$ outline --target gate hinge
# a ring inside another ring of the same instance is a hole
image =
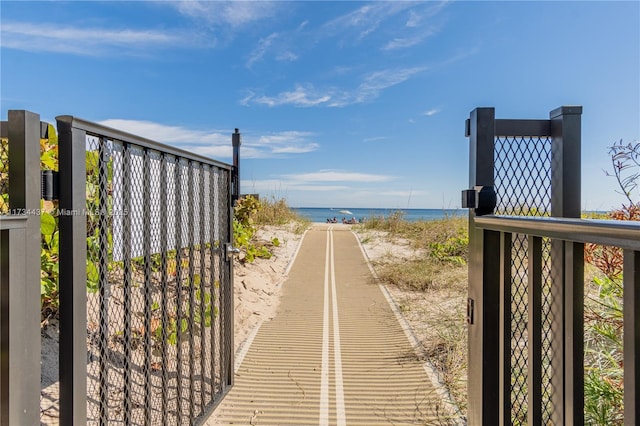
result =
[[[41,170],[41,198],[47,201],[59,201],[59,172],[50,170]]]

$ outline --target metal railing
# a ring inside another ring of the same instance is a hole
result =
[[[474,226],[482,231],[483,251],[491,254],[484,257],[485,285],[499,288],[498,305],[498,398],[494,401],[485,401],[486,405],[494,404],[500,420],[494,424],[554,424],[585,425],[584,410],[584,244],[589,243],[618,247],[624,250],[623,295],[624,351],[623,355],[624,377],[624,425],[638,425],[640,401],[640,223],[634,222],[532,217],[484,216],[474,218]],[[521,374],[514,369],[509,355],[520,343],[511,331],[517,319],[508,308],[513,302],[511,291],[511,278],[520,268],[512,254],[516,235],[524,235],[527,242],[527,262],[526,293],[528,301],[526,332],[526,354],[528,362],[525,370],[527,379],[526,396],[522,406],[515,407],[509,395],[519,388]],[[561,287],[564,296],[558,301],[564,314],[553,321],[563,324],[564,335],[561,341],[545,347],[544,337],[550,328],[544,321],[546,310],[542,301],[546,285]],[[562,246],[564,257],[563,275],[552,280],[542,273],[545,264],[543,248],[543,239],[549,239]],[[554,358],[548,358],[548,352],[558,351]],[[490,347],[485,352],[495,352]]]
[[[59,220],[59,400],[49,403],[59,408],[59,424],[198,424],[208,416],[233,384],[233,263],[228,254],[232,241],[232,199],[236,196],[238,163],[233,166],[71,116],[57,117],[59,138],[59,206],[53,214]],[[0,395],[2,424],[40,424],[40,294],[39,290],[40,240],[40,147],[41,125],[37,115],[23,111],[9,111],[8,133],[4,122],[2,136],[9,139],[9,215],[0,216],[1,233],[1,277],[0,306],[2,357],[0,364]],[[239,131],[233,135],[234,162],[239,163]]]

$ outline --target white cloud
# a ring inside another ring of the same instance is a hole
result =
[[[100,124],[117,129],[121,130],[153,140],[169,144],[191,143],[210,144],[215,144],[220,145],[230,143],[231,135],[225,135],[220,132],[215,132],[188,129],[178,126],[171,126],[148,121],[121,119],[108,119],[100,122]]]
[[[365,76],[358,90],[359,94],[358,97],[362,97],[369,99],[378,96],[379,92],[387,88],[397,85],[426,70],[426,67],[414,67],[410,68],[390,69],[373,72]]]
[[[202,1],[186,0],[178,2],[168,2],[167,4],[172,5],[177,8],[179,12],[188,17],[197,20],[202,20],[210,24],[218,26],[230,26],[234,29],[260,20],[274,16],[280,6],[278,2],[262,1]]]
[[[246,65],[249,68],[256,62],[262,59],[274,41],[278,37],[278,33],[272,33],[267,37],[259,40],[258,45],[249,55]]]
[[[418,44],[423,41],[426,36],[415,36],[417,37],[403,38],[395,38],[384,45],[380,50],[392,50],[411,47]]]
[[[332,34],[342,34],[350,31],[355,32],[355,38],[357,42],[375,32],[381,25],[383,21],[412,6],[410,2],[374,2],[361,7],[353,11],[327,22],[323,27],[322,32]]]
[[[286,48],[281,45],[287,42],[279,43],[283,38],[277,33],[273,33],[268,36],[259,40],[258,44],[250,54],[246,63],[246,67],[250,68],[257,62],[262,60],[269,52],[274,51],[274,57],[277,61],[290,62],[297,60],[298,56]]]
[[[392,50],[414,46],[420,43],[429,36],[435,33],[434,27],[425,23],[427,19],[435,16],[447,5],[448,1],[436,2],[393,2],[387,1],[370,3],[326,23],[322,29],[322,33],[330,36],[337,35],[342,36],[342,42],[351,39],[353,44],[357,44],[363,39],[377,32],[381,34],[392,34],[393,38],[382,46],[381,50]],[[407,18],[402,23],[392,20],[397,17],[402,18],[408,9]]]
[[[70,53],[80,55],[97,56],[109,53],[115,54],[132,53],[143,54],[146,49],[180,45],[185,39],[184,35],[177,33],[168,33],[150,30],[114,29],[78,27],[20,22],[4,22],[2,25],[0,42],[2,47],[22,50],[26,51]]]
[[[231,137],[231,132],[225,133],[221,131],[195,130],[177,126],[172,126],[146,121],[115,119],[101,121],[100,124],[127,132],[136,135],[203,155],[218,158],[230,158],[232,154]],[[251,133],[242,135],[241,158],[269,158],[286,154],[301,154],[317,150],[320,145],[308,139],[314,134],[308,132],[290,131],[277,132],[268,135],[256,136]]]
[[[388,191],[383,191],[376,193],[381,196],[388,197],[394,197],[409,198],[413,196],[419,196],[428,194],[428,192],[420,190],[392,190]]]
[[[243,192],[274,193],[280,194],[291,191],[316,192],[340,192],[350,189],[346,186],[342,185],[314,185],[297,183],[284,179],[266,179],[262,180],[241,180],[241,188],[243,188]]]
[[[326,106],[331,107],[343,107],[348,105],[366,102],[378,97],[383,90],[401,83],[426,70],[426,67],[414,67],[412,68],[390,69],[373,72],[362,77],[361,82],[357,88],[352,90],[339,90],[335,88],[317,89],[312,83],[296,84],[293,90],[282,92],[274,96],[259,95],[252,91],[239,102],[246,106],[253,104],[264,105],[271,107],[290,105],[301,107]]]
[[[279,53],[275,56],[276,60],[281,61],[292,62],[298,59],[298,55],[290,51],[284,51]]]
[[[266,135],[262,135],[257,138],[256,145],[267,148],[274,154],[298,154],[310,152],[317,150],[320,145],[309,140],[313,135],[311,132],[291,131],[284,131]]]
[[[417,13],[413,10],[409,11],[409,18],[408,18],[406,23],[406,27],[413,28],[418,26],[422,20],[422,16]]]
[[[297,182],[304,182],[308,183],[315,182],[386,182],[394,179],[393,176],[362,173],[331,170],[322,170],[317,172],[282,175],[288,179]]]
[[[386,140],[389,138],[385,136],[379,136],[375,137],[364,138],[363,141],[364,142],[375,142],[379,141]]]
[[[437,108],[433,108],[433,109],[428,110],[423,113],[422,115],[428,116],[432,116],[440,112],[441,110]]]
[[[332,95],[328,93],[320,93],[310,84],[297,84],[293,90],[282,92],[274,97],[264,96],[258,96],[252,92],[240,102],[242,105],[257,104],[267,105],[271,107],[285,105],[292,105],[302,107],[310,107],[328,103],[331,99]]]
[[[307,192],[320,192],[349,193],[362,192],[361,188],[354,188],[352,184],[360,185],[370,183],[378,184],[381,182],[386,182],[396,179],[392,176],[372,174],[349,171],[327,170],[321,170],[316,172],[293,174],[285,174],[272,179],[259,180],[255,181],[244,181],[240,183],[243,188],[250,188],[250,191],[265,193],[275,192],[279,193],[296,191]],[[375,194],[380,195],[379,191],[375,191]]]

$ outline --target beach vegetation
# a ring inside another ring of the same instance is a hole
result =
[[[585,284],[585,378],[584,390],[585,394],[585,423],[597,425],[622,425],[624,421],[624,386],[623,331],[624,327],[622,303],[624,294],[623,281],[623,252],[621,248],[591,244],[585,244],[585,260],[588,266],[596,269],[588,274]],[[640,194],[636,193],[640,180],[640,141],[625,143],[618,141],[609,148],[611,171],[605,171],[606,175],[614,178],[618,186],[617,192],[624,196],[625,200],[620,207],[605,214],[590,215],[589,218],[635,221],[640,221]]]
[[[234,232],[234,245],[241,250],[241,262],[253,262],[257,258],[269,259],[272,255],[273,248],[280,246],[281,242],[276,236],[267,241],[257,239],[257,232],[260,227],[269,226],[280,226],[293,224],[298,233],[307,226],[308,222],[304,220],[292,210],[288,206],[285,199],[273,199],[260,200],[252,196],[247,196],[237,200],[234,210],[233,228]]]
[[[309,226],[311,222],[306,218],[297,213],[296,211],[290,208],[285,198],[277,198],[273,196],[269,198],[260,199],[261,208],[258,211],[255,217],[255,222],[258,227],[273,226],[285,226],[291,231],[298,235],[303,233]]]

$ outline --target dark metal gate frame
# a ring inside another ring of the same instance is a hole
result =
[[[507,240],[498,233],[487,233],[475,224],[475,218],[493,213],[497,205],[496,215],[547,216],[562,218],[579,218],[581,194],[581,106],[563,106],[550,112],[548,120],[527,120],[495,119],[495,108],[476,108],[465,123],[470,145],[470,191],[466,191],[465,207],[476,207],[470,211],[469,318],[469,374],[468,378],[469,424],[476,425],[510,424],[514,416],[528,418],[530,424],[564,424],[565,418],[583,418],[583,338],[582,334],[583,286],[565,284],[563,277],[566,271],[564,246],[561,241],[547,239],[531,241],[524,235],[514,235]],[[505,264],[494,263],[495,254],[507,251],[523,262],[523,278],[513,274],[511,259]],[[583,273],[580,253],[574,253],[572,267],[578,275]],[[503,143],[502,151],[498,150],[498,143]]]
[[[239,197],[239,130],[232,135],[234,166],[70,116],[57,117],[59,137],[59,236],[60,340],[59,345],[60,423],[66,425],[81,423],[106,424],[114,421],[126,424],[195,424],[204,421],[233,385],[233,295],[232,228],[233,202]],[[46,138],[47,123],[41,123],[38,115],[27,111],[8,111],[9,122],[2,122],[1,137],[9,139],[9,189],[9,214],[0,216],[1,272],[0,308],[2,357],[0,368],[0,419],[3,424],[40,424],[40,349],[39,280],[40,222],[41,177],[40,172],[40,138]],[[114,208],[131,209],[132,213],[115,220]],[[117,250],[113,240],[117,222],[121,239]],[[152,213],[160,205],[172,211],[171,215]],[[89,247],[88,230],[95,231],[95,246]],[[103,323],[87,322],[88,312]],[[112,330],[114,321],[124,324],[122,330]],[[86,290],[93,278],[94,292]],[[173,272],[168,272],[168,262],[173,261]],[[87,390],[88,380],[97,386]],[[117,197],[114,193],[114,185],[119,185]]]
[[[623,294],[624,326],[624,425],[637,425],[640,411],[640,238],[640,223],[634,222],[580,220],[580,182],[581,106],[565,107],[551,111],[549,120],[496,120],[494,108],[476,108],[466,123],[466,134],[470,139],[470,190],[463,191],[463,206],[470,208],[469,221],[469,283],[468,318],[469,344],[468,371],[468,424],[473,425],[584,425],[584,243],[593,243],[618,247],[624,250]]]
[[[74,419],[87,419],[88,392],[87,385],[87,320],[87,274],[85,259],[99,264],[99,338],[99,411],[92,413],[89,420],[97,424],[107,424],[115,415],[125,424],[182,424],[186,419],[190,425],[209,414],[233,384],[233,261],[228,255],[232,242],[232,211],[236,178],[232,166],[77,118],[63,115],[57,118],[59,133],[60,211],[73,213],[60,215],[60,360],[60,422],[73,425]],[[123,301],[123,330],[111,330],[111,293],[117,291],[110,284],[107,253],[106,216],[104,211],[99,212],[100,253],[94,259],[87,251],[87,217],[76,213],[88,210],[86,195],[88,138],[93,138],[99,157],[97,168],[100,192],[99,210],[107,208],[108,180],[116,181],[116,163],[108,165],[109,151],[120,149],[120,173],[122,221]],[[155,199],[166,203],[155,232],[162,236],[159,250],[151,248],[151,209],[163,207],[152,203],[152,181],[160,178]],[[173,301],[169,301],[167,257],[171,245],[167,240],[170,231],[174,231],[175,279]],[[159,275],[151,271],[152,257],[156,252],[162,255],[160,277],[160,303],[151,294],[152,280]],[[136,323],[133,286],[144,285],[143,307],[137,314],[144,317]],[[175,373],[169,365],[168,353],[174,354],[166,339],[173,327],[176,338]],[[119,363],[111,359],[112,339],[122,338],[121,349],[123,360]],[[143,233],[134,241],[136,209],[142,208]],[[123,386],[122,402],[114,407],[109,395],[119,386]],[[143,339],[144,355],[136,360],[134,352],[135,339]],[[137,271],[130,259],[142,256],[143,271]],[[175,224],[167,223],[168,209],[173,201]],[[159,329],[153,322],[153,312],[162,309]],[[161,334],[160,348],[152,343],[153,334]],[[167,397],[169,380],[177,395]],[[136,244],[142,245],[142,252],[136,256],[132,252]],[[161,352],[161,364],[152,352],[152,347]],[[113,370],[119,371],[116,382],[112,384]],[[144,282],[137,281],[136,274],[144,276]],[[210,333],[205,333],[207,319]],[[154,377],[162,370],[161,378]],[[212,346],[205,350],[205,342]]]

